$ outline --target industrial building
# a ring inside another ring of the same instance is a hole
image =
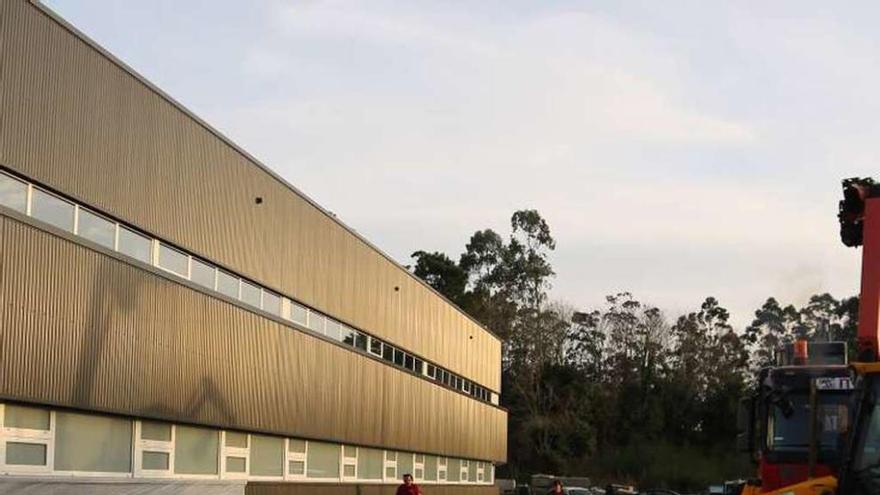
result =
[[[39,3],[31,0],[0,1],[0,493],[50,493],[62,485],[70,493],[147,493],[153,488],[161,493],[390,494],[404,473],[411,473],[428,494],[493,494],[494,466],[506,460],[507,413],[499,406],[501,343],[498,338],[262,164]]]

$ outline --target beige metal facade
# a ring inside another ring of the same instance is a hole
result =
[[[500,391],[500,341],[404,270],[235,147],[45,12],[26,0],[0,1],[0,42],[4,58],[0,70],[0,163],[162,238],[339,319],[425,357],[496,392]]]
[[[0,399],[350,444],[505,462],[507,412],[312,334],[100,247],[0,208]],[[264,167],[37,4],[24,0],[1,0],[0,5],[0,165],[364,331],[394,343],[496,392],[500,391],[500,340]],[[486,487],[439,487],[433,493],[489,493]],[[324,487],[319,490],[346,494],[354,487]],[[275,485],[264,485],[252,493],[277,493]],[[379,495],[388,488],[366,487]]]
[[[4,301],[0,319],[0,390],[6,398],[149,418],[184,421],[234,429],[503,462],[505,458],[506,412],[442,387],[367,356],[303,332],[182,283],[156,269],[139,266],[95,247],[86,247],[61,234],[50,234],[11,216],[0,216],[0,301]]]

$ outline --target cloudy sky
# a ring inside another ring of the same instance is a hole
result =
[[[164,0],[125,2],[116,0],[47,0],[53,9],[404,264],[414,250],[440,250],[457,257],[473,230],[490,227],[506,234],[512,211],[535,207],[549,220],[556,239],[554,297],[586,309],[601,304],[606,294],[627,290],[675,315],[712,294],[733,311],[736,323],[747,324],[754,309],[769,295],[798,304],[819,290],[845,297],[858,291],[859,253],[839,244],[835,214],[841,177],[876,174],[880,128],[880,33],[876,28],[880,3],[809,1],[770,2],[638,1],[551,2],[547,1],[304,1]]]

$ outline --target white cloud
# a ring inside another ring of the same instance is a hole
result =
[[[840,177],[876,171],[880,69],[873,50],[880,38],[868,21],[876,8],[867,3],[831,9],[818,2],[722,4],[708,2],[653,4],[561,4],[410,2],[260,2],[258,8],[230,3],[223,10],[240,9],[250,15],[206,24],[200,34],[146,19],[149,8],[125,19],[125,9],[115,9],[113,20],[101,19],[99,6],[74,21],[88,31],[106,29],[108,48],[141,58],[127,61],[172,84],[168,90],[402,262],[415,249],[438,249],[457,254],[472,231],[489,226],[504,231],[511,211],[524,207],[538,208],[550,221],[558,238],[556,295],[578,304],[600,304],[605,293],[626,289],[675,311],[694,307],[704,295],[715,295],[732,308],[739,324],[770,294],[795,302],[820,289],[847,296],[857,290],[858,255],[838,245],[834,215]],[[168,36],[184,47],[189,35],[200,42],[191,44],[198,65],[165,56],[161,40]],[[154,46],[139,46],[125,36],[126,26],[138,27],[141,39],[156,39]],[[221,39],[235,51],[203,52],[205,39]],[[85,8],[77,2],[54,0],[70,11]]]

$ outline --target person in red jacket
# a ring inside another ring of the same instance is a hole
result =
[[[566,494],[561,480],[556,479],[558,480],[554,480],[551,489],[547,493],[547,495]]]
[[[403,483],[398,488],[395,495],[423,495],[420,487],[413,482],[413,478],[411,474],[408,473],[403,475]]]

